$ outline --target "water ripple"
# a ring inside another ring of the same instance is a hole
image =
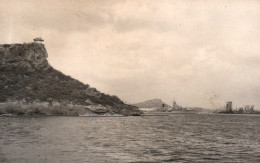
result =
[[[86,162],[173,162],[260,162],[260,117],[257,115],[244,116],[232,115],[222,115],[174,114],[170,116],[148,117],[14,117],[0,117],[0,162],[27,162],[31,163],[38,162],[63,162],[68,163],[73,162],[77,163]]]

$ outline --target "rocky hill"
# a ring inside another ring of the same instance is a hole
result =
[[[14,44],[6,44],[0,45],[0,113],[12,113],[23,114],[32,113],[30,114],[38,113],[50,115],[52,114],[73,115],[78,115],[107,114],[111,115],[115,114],[128,115],[139,115],[143,113],[136,107],[124,104],[118,97],[109,95],[102,93],[86,84],[67,76],[51,67],[47,60],[48,55],[46,50],[44,44],[33,42],[34,43]]]
[[[161,108],[164,103],[165,108],[166,107],[171,107],[165,103],[160,99],[152,99],[154,100],[150,100],[134,104],[133,105],[140,108]]]

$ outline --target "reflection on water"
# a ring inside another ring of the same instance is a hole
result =
[[[175,162],[260,162],[260,115],[210,115],[188,114],[173,114],[169,116],[145,117],[0,117],[0,162],[15,162],[19,163],[52,162],[56,163],[65,162],[71,163],[92,162]]]

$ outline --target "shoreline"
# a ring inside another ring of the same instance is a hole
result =
[[[9,102],[0,103],[0,115],[1,117],[6,116],[4,117],[13,116],[139,116],[143,114],[142,112],[141,112],[137,109],[133,110],[129,110],[126,108],[117,107],[113,107],[105,105],[101,105],[97,104],[93,105],[82,105],[69,103],[65,103],[53,102],[54,103],[47,102],[35,101],[31,102],[17,101],[7,101]]]

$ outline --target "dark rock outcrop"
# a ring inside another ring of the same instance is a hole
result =
[[[142,113],[137,107],[124,104],[118,97],[109,95],[102,93],[86,84],[67,76],[51,67],[47,60],[48,55],[44,45],[40,43],[27,43],[23,44],[8,44],[0,45],[0,101],[2,110],[8,102],[8,107],[19,105],[22,111],[19,111],[22,113],[39,106],[37,112],[44,112],[44,114],[53,114],[53,110],[56,106],[56,112],[65,115],[98,114],[110,114],[133,115],[141,115]]]

